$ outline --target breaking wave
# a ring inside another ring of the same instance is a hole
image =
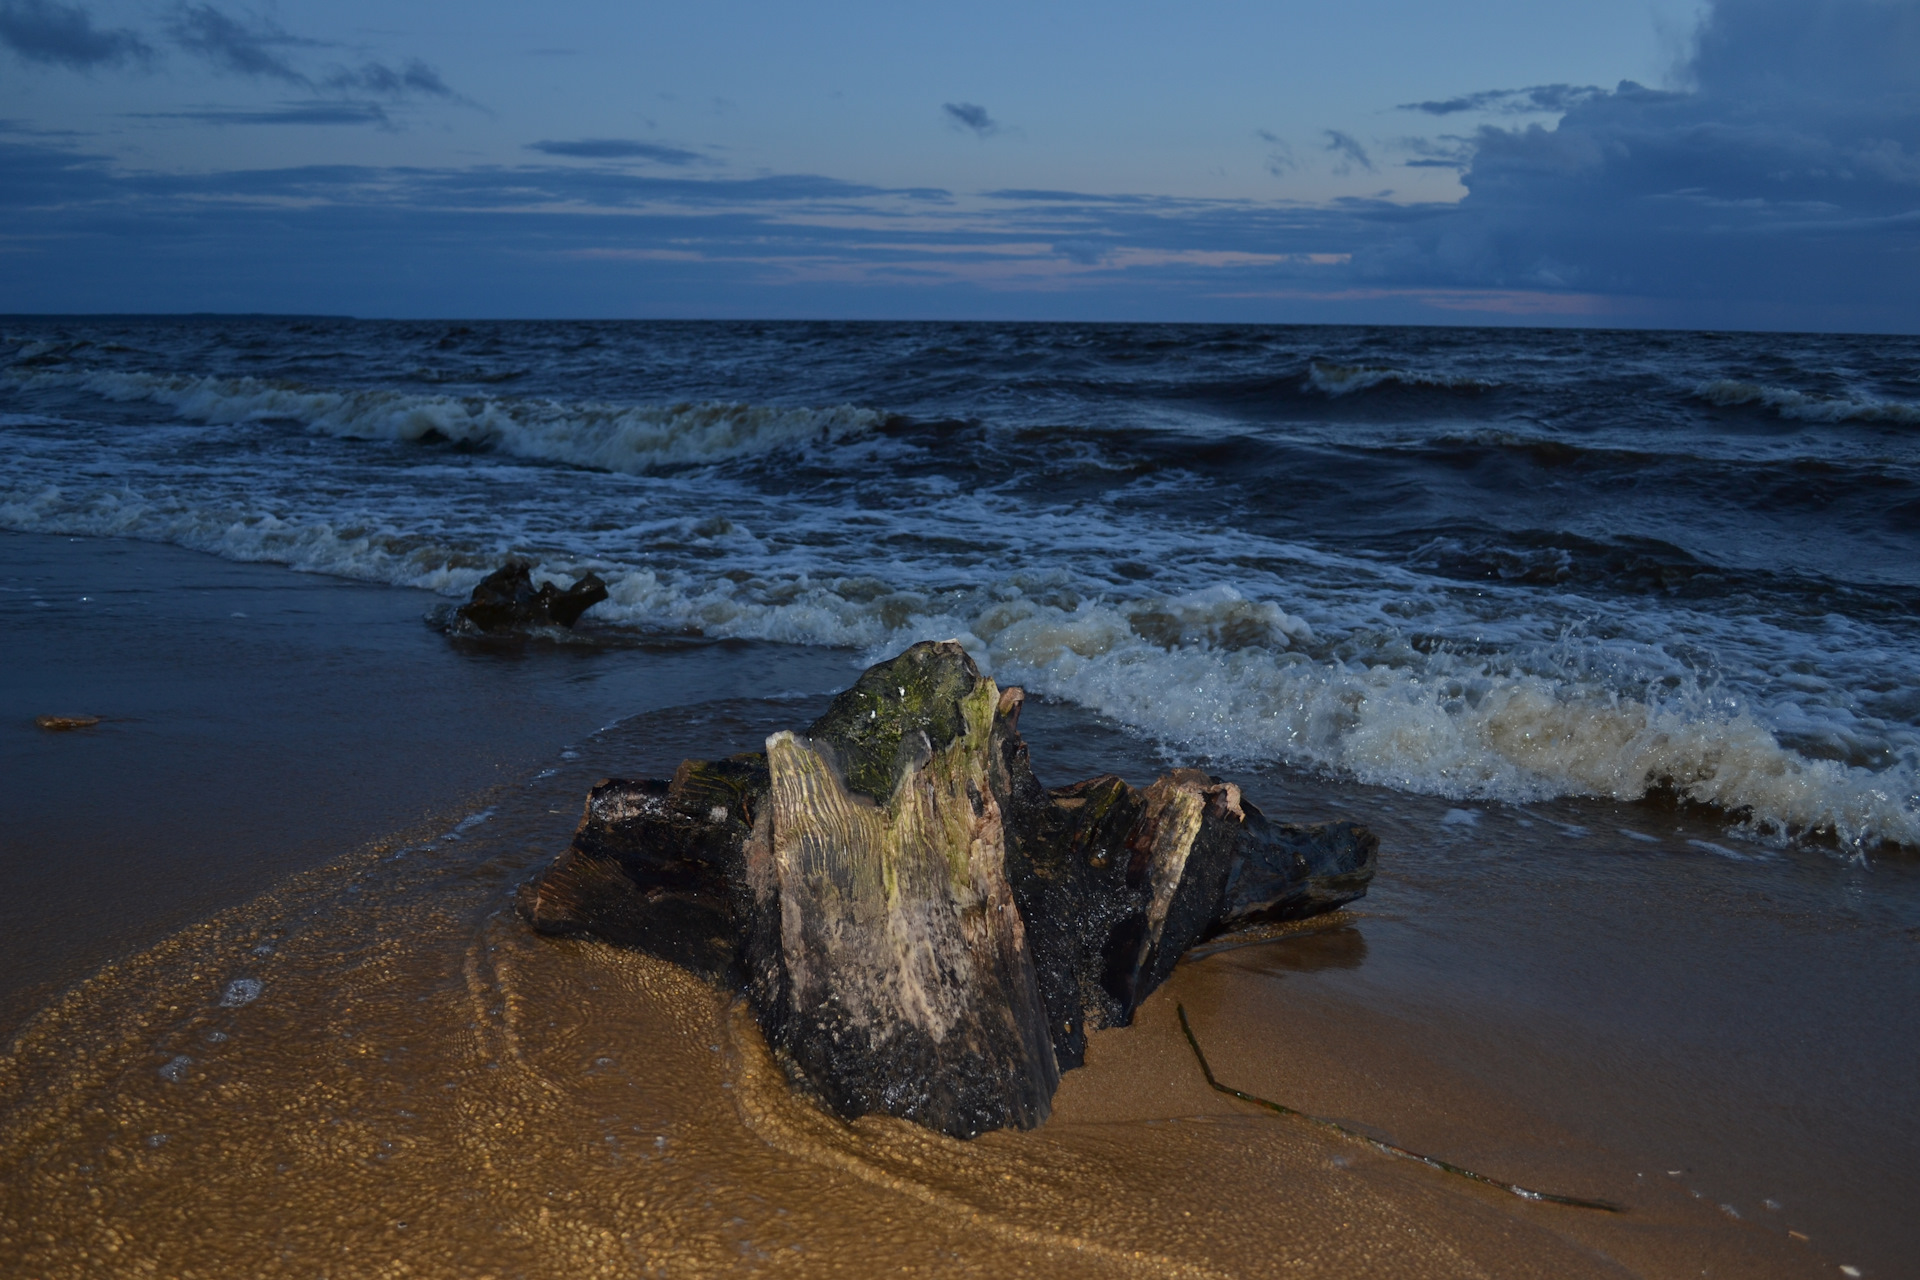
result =
[[[118,402],[143,401],[163,404],[187,420],[218,424],[285,420],[317,432],[346,438],[407,441],[448,441],[528,459],[634,474],[677,466],[707,464],[871,432],[887,420],[881,411],[849,405],[826,408],[791,407],[712,402],[639,405],[416,393],[386,389],[335,390],[253,378],[190,377],[116,372],[27,375],[24,384],[59,379]]]
[[[1728,379],[1700,383],[1693,391],[1695,397],[1721,407],[1760,405],[1774,409],[1780,417],[1793,420],[1831,423],[1848,422],[1920,424],[1920,404],[1864,397],[1823,398],[1788,389]]]
[[[1523,803],[1576,794],[1635,800],[1659,788],[1719,809],[1754,834],[1778,838],[1822,833],[1856,849],[1888,842],[1920,849],[1920,780],[1910,759],[1878,771],[1795,753],[1743,703],[1695,683],[1638,698],[1586,673],[1577,655],[1557,665],[1519,664],[1511,653],[1485,658],[1407,652],[1393,661],[1353,659],[1279,604],[1219,586],[1179,595],[1083,598],[1069,608],[1013,580],[932,595],[898,589],[873,578],[756,577],[550,555],[535,570],[536,579],[565,581],[590,568],[608,580],[611,598],[592,615],[603,624],[702,636],[856,648],[873,660],[916,640],[957,638],[995,678],[1096,710],[1180,752],[1333,771],[1366,783],[1453,799]],[[20,530],[163,540],[221,555],[462,596],[498,559],[417,534],[301,522],[100,493],[75,502],[50,489],[0,500],[0,526]]]
[[[1393,367],[1315,363],[1310,364],[1305,386],[1336,398],[1363,391],[1385,384],[1419,388],[1480,392],[1494,389],[1498,384],[1487,379],[1413,371]]]

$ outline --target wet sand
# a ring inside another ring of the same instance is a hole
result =
[[[454,646],[421,623],[441,599],[429,593],[359,584],[141,542],[0,533],[0,968],[0,1031],[7,1031],[49,995],[104,963],[393,830],[454,808],[484,787],[526,776],[574,740],[620,717],[702,696],[829,691],[852,669],[846,655],[775,647],[744,664],[727,644],[654,645],[643,659],[601,646]],[[100,715],[100,726],[52,734],[33,725],[39,715]]]
[[[511,912],[511,890],[565,843],[587,784],[604,774],[665,774],[682,756],[751,748],[771,729],[803,724],[852,669],[845,656],[761,646],[464,656],[418,626],[419,595],[367,590],[392,604],[391,648],[333,664],[317,623],[302,696],[186,734],[120,743],[114,767],[159,781],[85,793],[88,738],[8,740],[22,758],[43,749],[32,788],[7,782],[7,811],[116,884],[115,928],[78,929],[74,955],[41,961],[49,983],[121,957],[39,1009],[0,1061],[0,1274],[559,1276],[744,1274],[1617,1276],[1899,1274],[1916,1249],[1920,878],[1906,862],[1854,868],[1823,852],[1775,854],[1694,815],[1597,802],[1481,811],[1276,772],[1234,771],[1277,817],[1361,816],[1382,833],[1382,877],[1359,909],[1263,944],[1218,950],[1185,963],[1128,1030],[1099,1033],[1044,1129],[959,1143],[886,1119],[841,1125],[787,1089],[750,1022],[721,994],[658,962],[594,943],[533,938]],[[1182,1005],[1223,1082],[1508,1180],[1624,1205],[1619,1216],[1526,1202],[1211,1092],[1177,1026]],[[1045,782],[1113,769],[1142,780],[1165,765],[1146,745],[1070,708],[1035,701],[1022,721]],[[51,672],[72,652],[137,694],[152,678],[108,631],[41,650]],[[242,706],[265,696],[270,663],[205,666],[196,697]],[[46,881],[10,838],[3,898],[21,921]],[[206,835],[189,858],[149,832],[270,831],[298,813],[304,840]],[[237,567],[167,551],[142,564],[151,589],[169,572],[221,574]],[[264,591],[361,593],[274,570],[241,567]],[[190,655],[203,627],[151,625],[153,651]],[[427,707],[479,746],[433,752]],[[228,767],[279,789],[198,787]],[[92,827],[60,821],[80,794],[92,795]],[[387,769],[355,774],[367,737]],[[38,947],[60,953],[58,921],[39,925]],[[412,674],[370,674],[375,656]],[[70,904],[85,887],[54,876]]]

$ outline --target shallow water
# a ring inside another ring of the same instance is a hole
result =
[[[956,635],[999,677],[1097,710],[1182,750],[1317,768],[1370,783],[1467,802],[1679,790],[1758,834],[1821,832],[1854,850],[1920,842],[1920,444],[1920,347],[1913,339],[1694,334],[1149,326],[379,323],[329,320],[6,321],[0,338],[0,527],[168,540],[219,554],[458,594],[513,552],[557,576],[592,568],[614,584],[603,625],[882,651]]]
[[[838,687],[852,664],[843,652],[762,646],[760,660],[743,664],[729,642],[663,641],[647,646],[648,662],[603,645],[450,645],[421,624],[433,596],[232,562],[157,544],[0,532],[0,1003],[0,1035],[56,993],[101,965],[373,839],[461,804],[480,789],[535,772],[561,746],[621,718],[699,695],[813,693]],[[47,714],[101,716],[101,724],[78,732],[46,733],[33,722]]]

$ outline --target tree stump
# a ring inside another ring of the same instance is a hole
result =
[[[1271,824],[1232,784],[1193,769],[1173,771],[1142,790],[1110,775],[1047,791],[1034,776],[1017,724],[1024,694],[983,677],[958,643],[922,643],[864,673],[804,734],[774,733],[764,754],[683,763],[672,781],[606,781],[593,788],[572,844],[522,899],[529,921],[542,932],[588,934],[653,953],[745,994],[790,1076],[843,1116],[890,1113],[958,1137],[1045,1121],[1060,1071],[1083,1064],[1088,1030],[1125,1025],[1191,945],[1230,928],[1327,911],[1364,894],[1377,858],[1377,841],[1363,826]]]

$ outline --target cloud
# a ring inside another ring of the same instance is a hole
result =
[[[206,60],[216,70],[303,88],[324,99],[336,94],[349,99],[346,103],[305,107],[290,105],[278,111],[175,113],[171,118],[204,119],[212,123],[389,123],[382,109],[354,98],[376,98],[395,103],[423,97],[475,105],[454,91],[433,67],[416,57],[395,65],[373,60],[355,67],[337,66],[319,77],[297,65],[286,50],[329,48],[328,43],[291,34],[269,19],[256,15],[240,19],[210,4],[183,4],[175,10],[168,32],[179,47]]]
[[[70,208],[116,197],[120,186],[105,166],[104,157],[33,143],[0,141],[0,209]]]
[[[1052,242],[1051,249],[1054,254],[1080,265],[1098,265],[1111,251],[1113,246],[1100,244],[1086,239],[1068,239]]]
[[[1290,146],[1284,139],[1265,129],[1255,130],[1255,136],[1269,145],[1270,149],[1264,166],[1269,174],[1275,177],[1284,177],[1298,168],[1298,163]]]
[[[320,43],[290,35],[269,20],[257,18],[249,25],[208,4],[180,6],[169,27],[176,45],[201,56],[217,69],[255,78],[271,79],[302,86],[312,86],[313,81],[275,50],[283,47],[316,46]]]
[[[0,5],[0,42],[26,61],[63,66],[83,72],[101,66],[148,60],[154,55],[151,47],[130,29],[97,29],[85,9],[48,0],[8,0]]]
[[[176,120],[215,125],[364,125],[387,126],[390,122],[387,112],[379,104],[359,102],[322,100],[281,104],[272,108],[252,109],[211,107],[176,111],[135,113],[133,119]]]
[[[626,139],[603,139],[545,140],[529,144],[527,149],[554,156],[595,159],[642,159],[665,165],[682,166],[707,162],[708,158],[694,151],[676,147]]]
[[[1338,158],[1334,171],[1339,174],[1348,174],[1356,166],[1370,172],[1375,172],[1375,165],[1362,145],[1349,135],[1341,131],[1329,129],[1324,131],[1326,142],[1323,148]]]
[[[1000,131],[1001,126],[991,118],[986,108],[972,103],[949,103],[942,104],[951,125],[969,130],[983,138]]]
[[[1402,104],[1397,109],[1442,116],[1464,112],[1495,112],[1509,114],[1542,113],[1562,113],[1605,92],[1598,87],[1551,84],[1518,89],[1482,91],[1444,100]]]
[[[1672,311],[1755,325],[1920,326],[1920,253],[1915,250],[1920,208],[1920,5],[1872,0],[1715,0],[1702,21],[1685,73],[1688,91],[1656,91],[1631,82],[1576,98],[1555,126],[1483,127],[1438,160],[1471,159],[1461,178],[1469,193],[1445,226],[1377,246],[1360,262],[1376,278],[1484,288],[1538,288],[1657,300]]]
[[[1415,157],[1401,162],[1405,167],[1420,168],[1445,168],[1463,172],[1471,167],[1476,155],[1476,144],[1472,138],[1459,135],[1440,135],[1436,137],[1410,137],[1399,140],[1399,146]]]
[[[342,69],[329,74],[322,82],[327,89],[371,94],[397,100],[417,95],[453,99],[458,96],[442,79],[437,71],[416,57],[396,69],[379,62],[369,62],[356,69]]]
[[[1718,0],[1699,28],[1689,74],[1700,93],[1717,99],[1802,106],[1848,102],[1911,114],[1920,103],[1920,9],[1908,0]]]

